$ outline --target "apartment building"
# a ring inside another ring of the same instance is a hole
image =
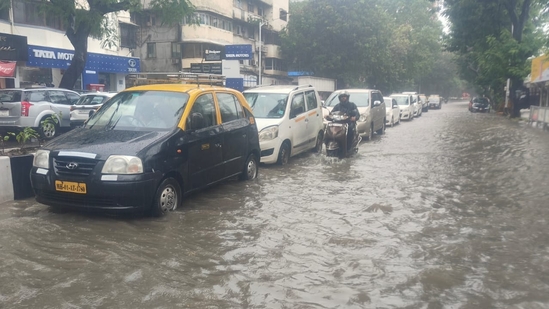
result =
[[[171,26],[163,25],[161,18],[145,12],[133,15],[131,20],[140,26],[138,33],[138,45],[135,55],[141,58],[141,72],[163,72],[194,71],[193,64],[206,63],[206,73],[221,74],[222,68],[221,62],[203,62],[206,51],[217,51],[228,45],[245,44],[251,45],[254,52],[253,59],[245,60],[240,60],[240,75],[244,80],[244,87],[252,87],[258,84],[287,84],[291,82],[287,75],[283,60],[279,51],[280,44],[279,33],[286,25],[288,21],[289,0],[190,0],[196,7],[195,15],[182,20],[181,25]],[[259,56],[261,56],[262,82],[258,82],[259,70]],[[261,44],[259,40],[261,30]]]
[[[64,72],[69,66],[74,54],[74,48],[65,34],[67,21],[53,14],[49,15],[39,8],[39,1],[11,0],[12,6],[0,9],[0,88],[23,87],[31,87],[37,85],[48,85],[58,86]],[[109,14],[108,21],[115,35],[113,40],[115,44],[109,47],[103,45],[104,40],[88,38],[88,57],[85,69],[75,87],[76,90],[87,90],[91,85],[102,84],[105,91],[120,91],[126,88],[126,77],[129,73],[140,72],[140,59],[132,56],[132,50],[136,48],[136,42],[137,26],[130,22],[129,13],[125,12]]]

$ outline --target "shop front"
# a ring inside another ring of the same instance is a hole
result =
[[[94,90],[113,91],[117,92],[125,89],[125,78],[127,74],[136,73],[140,72],[140,62],[139,58],[118,56],[93,53],[90,52],[83,72],[80,79],[75,86],[75,90]],[[35,85],[48,86],[58,86],[66,69],[70,66],[74,53],[73,51],[48,47],[28,45],[28,59],[25,67],[19,67],[19,79],[20,87],[31,87]]]
[[[11,88],[15,87],[15,84],[17,61],[27,61],[27,37],[15,35],[0,33],[0,88]]]

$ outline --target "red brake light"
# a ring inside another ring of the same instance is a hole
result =
[[[33,104],[27,101],[22,101],[21,104],[21,116],[29,116],[29,112],[30,108]]]

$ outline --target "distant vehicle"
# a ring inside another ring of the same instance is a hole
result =
[[[357,123],[357,130],[360,135],[365,135],[369,141],[372,137],[374,132],[380,135],[385,133],[386,117],[386,109],[382,93],[378,90],[372,89],[340,89],[331,94],[326,101],[325,106],[329,111],[339,103],[338,94],[344,90],[350,93],[349,101],[355,103],[360,113],[360,117]]]
[[[79,99],[75,104],[70,107],[70,126],[82,126],[92,113],[93,114],[103,104],[109,99],[113,97],[117,93],[99,92],[92,93],[85,93],[81,95]]]
[[[490,112],[490,105],[488,99],[483,97],[475,97],[470,100],[469,105],[469,111],[472,112]]]
[[[322,108],[320,97],[314,87],[309,85],[296,86],[290,85],[281,85],[279,86],[265,86],[254,88],[244,91],[244,96],[253,111],[259,131],[259,137],[261,152],[261,163],[270,164],[277,163],[281,165],[287,164],[290,157],[309,150],[320,152],[322,148],[324,129]]]
[[[76,102],[81,97],[78,93],[74,91],[58,88],[32,88],[28,89],[18,88],[12,89],[0,89],[0,127],[13,130],[19,130],[26,127],[36,128],[43,138],[48,139],[56,137],[59,133],[59,127],[70,127],[70,106]],[[55,117],[58,121],[44,121],[50,117]]]
[[[426,95],[424,94],[420,94],[419,96],[421,101],[422,107],[422,112],[428,112],[429,110],[428,99]]]
[[[397,103],[399,107],[400,111],[400,115],[401,119],[408,120],[413,120],[415,107],[413,103],[412,104],[413,99],[412,95],[408,94],[396,93],[398,94],[391,94],[390,97],[394,99]]]
[[[411,95],[412,97],[412,101],[414,108],[414,117],[418,117],[422,115],[423,109],[423,103],[421,100],[420,95],[415,92],[403,92],[403,94]]]
[[[386,125],[390,125],[392,128],[396,123],[400,124],[400,109],[397,102],[394,98],[388,97],[384,97],[384,101],[386,106]]]
[[[442,102],[442,98],[440,96],[436,95],[431,95],[430,97],[429,95],[428,104],[429,108],[434,109],[441,109]]]

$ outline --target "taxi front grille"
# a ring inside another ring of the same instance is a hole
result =
[[[55,157],[53,160],[53,164],[57,175],[66,176],[78,176],[82,177],[89,176],[93,171],[98,161],[92,159],[77,157]]]

